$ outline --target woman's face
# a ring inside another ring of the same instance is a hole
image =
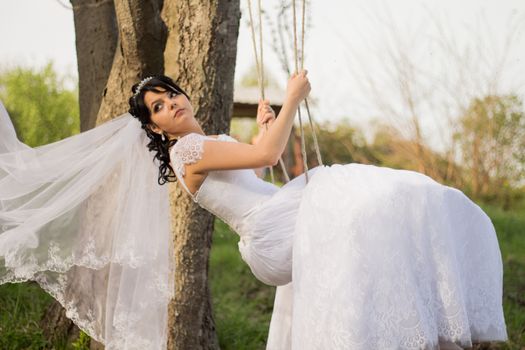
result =
[[[187,97],[183,94],[178,94],[172,91],[167,91],[161,88],[157,88],[162,93],[158,93],[151,91],[147,91],[144,95],[144,101],[151,114],[151,119],[152,123],[150,126],[153,132],[160,133],[164,132],[170,138],[174,138],[182,136],[190,132],[195,131],[195,125],[199,126],[194,117],[194,113],[193,108]]]

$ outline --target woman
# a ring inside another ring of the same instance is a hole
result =
[[[188,96],[172,81],[164,77],[147,78],[134,88],[134,95],[130,100],[130,113],[138,118],[158,149],[169,149],[170,157],[158,157],[162,164],[159,178],[167,180],[172,171],[193,200],[228,223],[240,235],[239,250],[255,276],[265,283],[279,286],[268,345],[271,349],[422,349],[472,347],[472,341],[505,340],[507,336],[502,309],[502,263],[494,228],[485,213],[458,190],[437,183],[428,177],[415,172],[355,164],[313,168],[308,185],[302,175],[280,189],[257,178],[251,169],[275,164],[284,149],[298,105],[309,94],[310,87],[305,70],[291,77],[279,117],[274,121],[267,101],[260,104],[258,118],[259,123],[269,122],[270,128],[255,146],[239,143],[227,135],[206,136],[194,118]]]
[[[166,187],[157,185],[176,180],[198,204],[225,220],[240,236],[239,249],[257,279],[278,287],[268,343],[268,349],[433,349],[458,346],[469,347],[473,341],[507,339],[501,303],[502,266],[498,243],[490,219],[460,191],[441,185],[416,172],[353,164],[312,168],[307,185],[303,175],[280,188],[259,179],[251,169],[276,163],[286,144],[297,107],[310,91],[306,70],[291,77],[282,109],[276,120],[266,101],[260,104],[258,120],[271,126],[255,146],[239,143],[227,135],[205,136],[195,119],[189,97],[170,79],[163,76],[148,77],[133,87],[129,113],[140,121],[140,125],[128,114],[88,132],[42,148],[28,149],[17,141],[5,112],[0,130],[5,142],[0,144],[0,225],[0,257],[4,257],[5,267],[0,273],[0,283],[35,279],[64,305],[70,318],[109,349],[164,349],[166,338],[166,306],[173,290]],[[152,150],[156,163],[150,163]]]

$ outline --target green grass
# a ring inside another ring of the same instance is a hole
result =
[[[241,258],[237,246],[238,236],[217,219],[210,264],[210,282],[213,299],[213,310],[221,349],[264,349],[272,308],[275,289],[257,281]],[[494,206],[483,206],[484,210],[489,214],[496,228],[504,263],[504,309],[509,337],[509,341],[502,345],[483,346],[482,348],[520,350],[525,346],[525,210],[506,212]],[[58,350],[85,349],[85,339],[76,340],[76,344],[47,344],[41,333],[39,323],[46,306],[53,300],[34,283],[0,285],[0,349],[12,350],[53,348]]]
[[[47,343],[40,329],[39,322],[47,305],[52,301],[52,297],[42,291],[34,281],[33,283],[8,284],[0,286],[0,349],[10,350],[21,349],[42,349]]]
[[[497,207],[491,206],[483,206],[483,208],[491,218],[496,230],[503,260],[504,270],[504,282],[503,305],[509,340],[501,349],[522,349],[525,345],[525,209],[518,210],[511,212],[506,212]]]
[[[238,237],[222,221],[216,220],[215,230],[210,265],[210,280],[213,299],[214,316],[218,332],[221,349],[264,349],[272,310],[275,288],[265,285],[254,278],[246,264],[242,260],[237,247]]]

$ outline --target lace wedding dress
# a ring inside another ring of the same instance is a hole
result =
[[[240,235],[239,250],[256,277],[265,283],[278,286],[267,349],[404,349],[435,348],[439,339],[447,339],[467,347],[474,340],[506,340],[506,333],[501,304],[502,282],[501,256],[493,226],[481,209],[456,189],[440,185],[427,177],[414,172],[355,164],[313,168],[308,186],[301,175],[281,188],[258,179],[252,170],[218,171],[209,173],[193,199],[228,223]],[[127,113],[94,129],[42,147],[30,148],[18,140],[8,114],[0,102],[0,283],[35,281],[63,305],[67,316],[91,337],[104,344],[107,350],[161,350],[166,348],[168,304],[174,293],[174,265],[167,186],[157,184],[158,167],[147,147],[148,140],[138,121]],[[191,134],[180,139],[171,151],[171,161],[183,187],[185,165],[197,161],[202,155],[204,141],[235,141],[224,134],[217,139]]]
[[[180,139],[171,150],[171,160],[180,183],[198,204],[228,223],[240,235],[239,248],[242,257],[257,278],[265,283],[278,286],[267,346],[271,350],[302,349],[438,349],[438,341],[451,341],[463,347],[470,347],[473,341],[506,340],[507,336],[502,307],[502,260],[496,235],[489,217],[459,190],[440,184],[420,173],[369,165],[353,164],[317,167],[311,170],[309,183],[301,176],[279,188],[256,177],[252,170],[211,171],[195,194],[191,194],[184,182],[185,165],[197,162],[202,156],[204,142],[236,141],[227,135],[220,135],[217,139],[192,133]]]

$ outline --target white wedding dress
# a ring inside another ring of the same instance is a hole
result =
[[[507,337],[502,305],[502,260],[494,228],[488,216],[459,190],[440,184],[420,173],[361,164],[324,166],[311,169],[309,184],[302,175],[279,188],[256,177],[252,170],[211,171],[196,193],[192,195],[184,183],[185,165],[197,162],[202,156],[204,141],[236,141],[227,135],[220,135],[217,139],[196,134],[189,134],[179,140],[171,150],[172,165],[181,184],[197,203],[229,224],[240,235],[239,248],[242,257],[257,278],[265,283],[278,286],[267,346],[271,350],[301,349],[438,349],[438,341],[451,341],[463,347],[470,347],[473,341],[505,341]]]
[[[210,172],[193,199],[226,222],[240,235],[239,250],[258,280],[278,286],[267,348],[274,350],[299,349],[433,349],[441,337],[467,347],[474,340],[505,340],[507,336],[502,309],[502,263],[494,228],[485,213],[458,190],[442,185],[419,173],[357,164],[313,168],[308,186],[301,175],[281,188],[258,179],[252,170],[218,171]],[[33,280],[63,305],[67,316],[90,336],[104,344],[107,350],[162,350],[166,348],[168,327],[168,304],[175,292],[173,247],[170,228],[168,189],[157,184],[158,165],[147,148],[149,140],[137,120],[127,113],[91,130],[42,147],[30,148],[19,141],[7,112],[0,102],[0,284]],[[191,133],[180,140],[171,150],[172,164],[183,187],[185,164],[199,161],[205,141],[235,141],[223,134],[217,140]]]

